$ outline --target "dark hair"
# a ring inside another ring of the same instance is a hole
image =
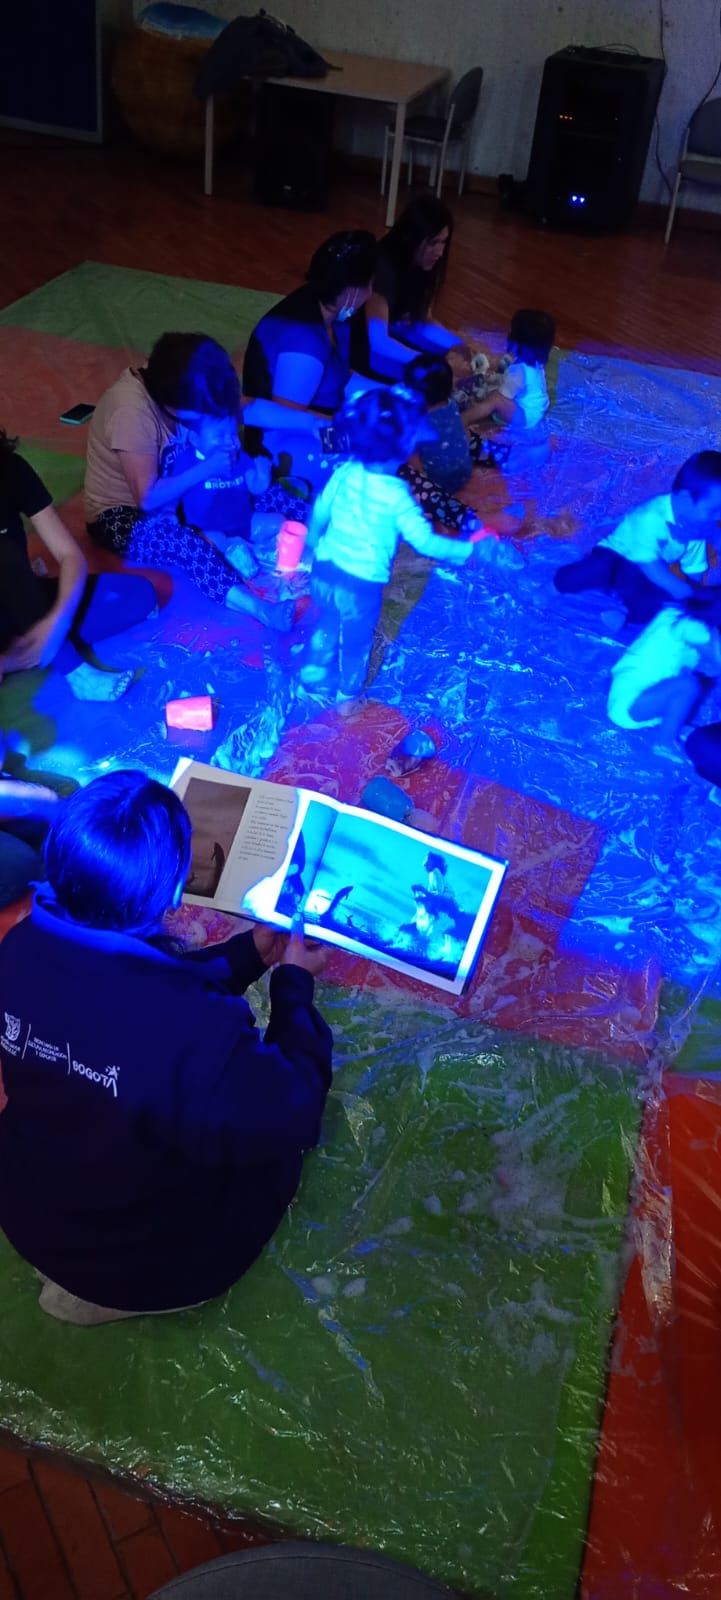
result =
[[[17,437],[12,437],[8,435],[5,429],[0,428],[0,451],[5,452],[9,454],[15,451],[19,441]]]
[[[191,853],[191,823],[183,804],[174,792],[138,771],[118,771],[102,775],[69,797],[48,835],[44,853],[45,873],[61,908],[76,921],[90,927],[143,935],[155,931],[189,872]]]
[[[428,407],[445,404],[451,397],[453,389],[453,374],[448,360],[442,356],[429,354],[416,356],[404,369],[404,381],[411,388],[419,392]]]
[[[453,235],[453,215],[443,201],[433,195],[420,195],[413,199],[405,208],[391,229],[384,237],[381,247],[404,280],[400,311],[413,319],[421,319],[426,316],[434,299],[442,288]],[[448,229],[448,242],[442,256],[431,270],[425,271],[416,266],[415,257],[418,248],[426,241],[439,235],[444,229]]]
[[[512,317],[508,337],[508,345],[513,347],[520,362],[530,366],[546,366],[556,337],[556,328],[554,318],[544,311],[523,309],[516,312]]]
[[[424,863],[424,867],[427,872],[434,870],[439,870],[445,874],[447,870],[447,864],[445,859],[439,852],[429,852]]]
[[[366,464],[377,464],[398,460],[405,461],[413,451],[423,408],[420,396],[400,385],[368,390],[346,405],[337,415],[337,425],[347,433],[350,456]]]
[[[306,281],[318,295],[321,304],[333,305],[343,291],[352,288],[368,288],[373,278],[376,265],[377,245],[374,237],[368,230],[349,230],[334,233],[315,251],[306,274]]]
[[[141,373],[147,391],[153,401],[165,412],[183,410],[219,417],[239,415],[241,394],[240,381],[228,354],[221,345],[207,335],[194,333],[165,333],[155,344]]]
[[[693,455],[683,464],[676,474],[672,487],[673,492],[687,492],[693,501],[699,501],[712,487],[721,487],[721,452],[714,450],[704,450]]]

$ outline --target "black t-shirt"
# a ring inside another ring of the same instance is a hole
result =
[[[52,499],[41,479],[21,456],[5,448],[0,448],[0,649],[4,649],[44,615],[52,602],[47,583],[38,580],[31,567],[22,516],[32,517],[51,506]]]
[[[389,309],[389,330],[401,323],[421,321],[427,313],[426,300],[429,276],[416,266],[402,270],[384,247],[385,241],[381,241],[378,247],[376,270],[374,276],[374,293],[386,301]],[[372,369],[366,310],[352,320],[352,342],[351,351],[354,370],[371,377],[378,376]],[[414,357],[409,350],[408,361]]]
[[[27,553],[26,540],[22,516],[32,517],[52,505],[52,499],[41,479],[29,464],[17,453],[8,449],[0,448],[0,538],[9,538]]]
[[[275,369],[279,356],[286,354],[308,355],[319,361],[323,370],[315,393],[308,402],[313,409],[332,414],[343,404],[345,388],[351,373],[351,325],[360,318],[353,317],[344,322],[335,322],[333,343],[325,325],[317,295],[309,285],[302,285],[273,307],[259,322],[251,335],[246,351],[243,369],[243,394],[249,398],[273,399]]]

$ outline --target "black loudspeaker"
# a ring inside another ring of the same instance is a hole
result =
[[[527,181],[526,212],[534,221],[573,226],[590,232],[612,230],[626,224],[638,197],[665,69],[664,61],[610,50],[568,47],[547,58],[544,70]]]
[[[102,0],[63,0],[63,4],[49,4],[47,0],[11,0],[2,10],[2,41],[0,45],[0,124],[97,141],[102,138]]]
[[[256,198],[260,203],[311,211],[324,210],[328,205],[331,171],[334,96],[267,84],[261,88],[258,96],[256,116],[254,188]]]

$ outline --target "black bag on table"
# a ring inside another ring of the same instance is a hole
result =
[[[231,90],[244,78],[259,79],[283,77],[324,78],[332,68],[318,53],[288,26],[261,9],[256,15],[238,17],[231,21],[213,43],[204,61],[193,89],[198,98],[205,99],[216,93]]]

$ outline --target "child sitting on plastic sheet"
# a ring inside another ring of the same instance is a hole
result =
[[[453,390],[454,378],[450,364],[445,357],[437,355],[420,355],[408,364],[404,374],[407,385],[421,396],[426,410],[426,427],[417,446],[424,472],[443,491],[452,495],[469,481],[474,464],[483,459],[486,440],[468,430],[487,414],[481,406],[471,403],[462,412]]]
[[[481,371],[476,378],[459,385],[457,396],[462,413],[473,408],[473,421],[479,422],[487,418],[505,423],[508,441],[523,437],[523,443],[545,443],[544,417],[548,410],[548,390],[545,373],[556,336],[556,326],[547,310],[516,310],[508,331],[507,347],[510,363],[502,362],[496,370]]]
[[[691,720],[721,674],[721,637],[717,628],[721,618],[721,597],[712,608],[706,601],[690,600],[684,607],[671,605],[664,607],[630,646],[613,668],[607,715],[618,726],[625,729],[654,729],[653,748],[656,753],[681,758],[679,739],[683,727]]]
[[[210,459],[223,452],[228,458],[228,472],[221,477],[213,476],[186,491],[177,509],[181,520],[200,533],[217,548],[245,580],[251,579],[262,566],[275,566],[277,534],[284,518],[303,521],[307,513],[307,504],[282,485],[271,483],[272,462],[264,455],[251,458],[240,445],[237,419],[230,415],[225,417],[203,416],[194,427],[185,427],[183,438],[174,440],[163,450],[159,475],[165,478],[183,475],[197,460]]]
[[[351,458],[338,467],[313,507],[307,541],[316,554],[311,579],[311,594],[316,618],[299,678],[303,685],[324,688],[338,672],[337,703],[350,710],[365,685],[375,627],[398,544],[403,538],[423,555],[460,566],[473,554],[474,541],[436,535],[398,471],[414,449],[422,416],[421,399],[403,386],[366,392],[343,410],[342,419]]]
[[[557,569],[552,581],[561,594],[576,594],[593,589],[616,598],[625,608],[628,624],[645,624],[673,600],[682,605],[691,597],[714,606],[718,591],[714,582],[720,570],[709,573],[709,546],[718,543],[721,514],[721,451],[705,450],[691,456],[676,473],[670,493],[658,495],[629,511],[614,530],[604,536],[586,555]],[[710,579],[710,592],[701,586],[707,572]]]

